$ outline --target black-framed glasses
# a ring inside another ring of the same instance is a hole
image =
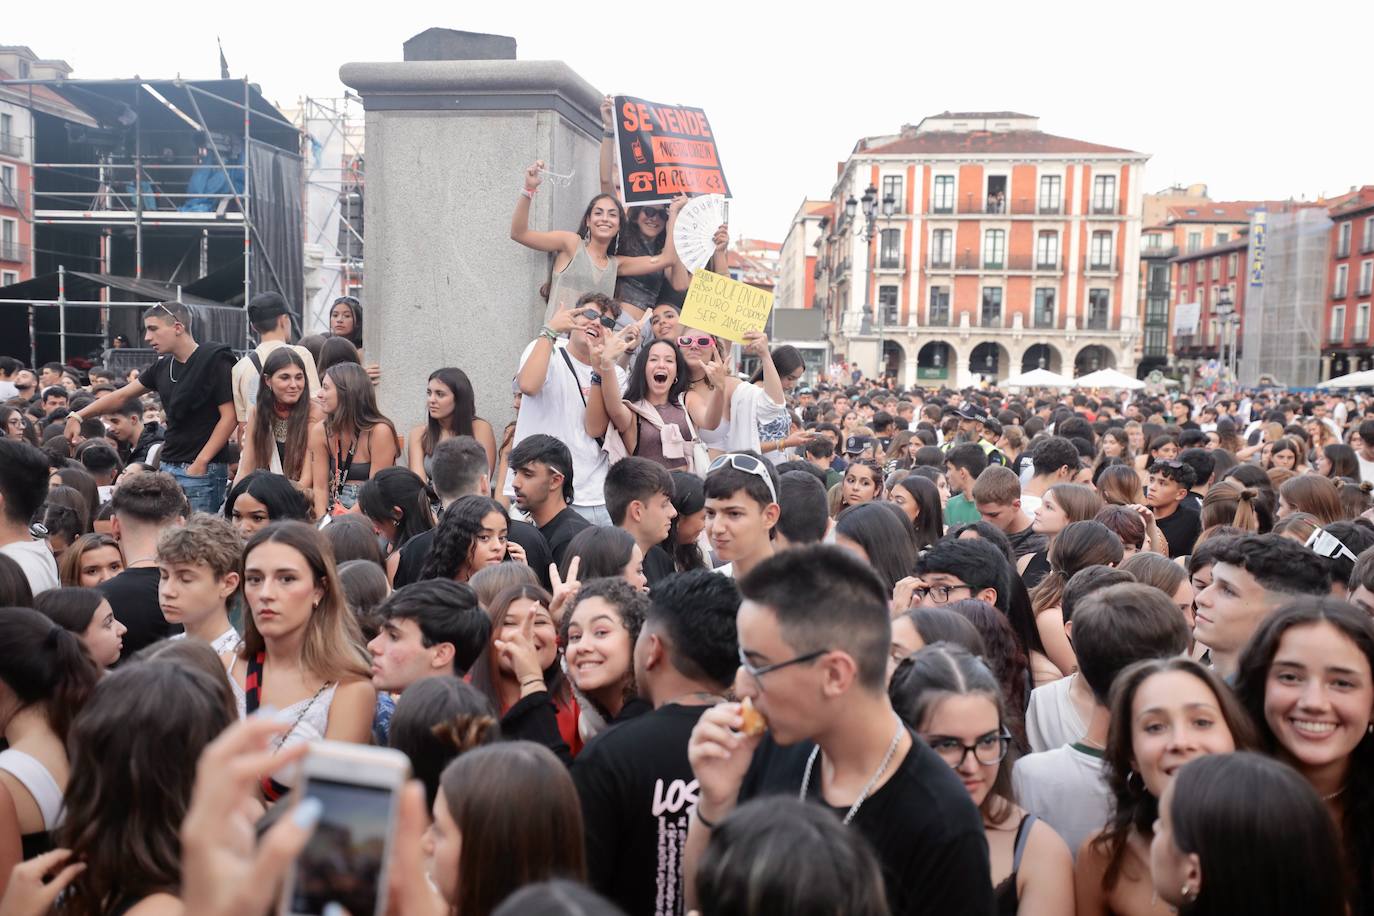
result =
[[[728,453],[718,457],[709,465],[707,473],[709,474],[723,467],[728,466],[748,474],[759,477],[764,481],[768,489],[772,503],[777,503],[778,499],[776,490],[768,470],[761,460],[750,455],[741,453]]]
[[[744,650],[741,646],[738,651],[739,666],[752,677],[760,692],[764,689],[761,679],[764,675],[780,669],[813,661],[830,651],[829,649],[819,649],[784,661],[762,666],[754,666],[748,659]]]
[[[912,589],[912,595],[917,603],[923,602],[928,595],[936,605],[941,605],[948,603],[952,592],[959,589],[968,589],[972,594],[972,587],[965,584],[951,585],[919,586]]]
[[[952,768],[957,769],[962,765],[968,754],[972,753],[976,761],[980,764],[990,766],[1000,763],[1008,753],[1012,736],[1007,729],[1003,728],[999,731],[987,733],[979,738],[974,744],[966,745],[959,739],[952,736],[940,735],[922,735],[923,740]]]

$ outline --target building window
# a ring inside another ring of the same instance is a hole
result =
[[[1110,214],[1116,212],[1116,175],[1098,175],[1094,177],[1092,204],[1092,212],[1098,214]]]
[[[1228,278],[1233,278],[1237,276],[1238,266],[1238,253],[1233,253],[1229,256],[1228,263]]]
[[[1332,294],[1333,298],[1343,298],[1347,295],[1348,279],[1348,265],[1344,264],[1337,265],[1334,286]]]
[[[902,213],[904,204],[903,191],[903,178],[899,175],[883,176],[882,183],[882,195],[880,203],[890,197],[893,202],[893,214]]]
[[[1368,217],[1364,220],[1361,249],[1362,253],[1368,253],[1374,251],[1374,217]]]
[[[1005,231],[1000,229],[990,229],[985,231],[983,266],[990,269],[1000,269],[1004,266],[1005,246]]]
[[[20,151],[13,134],[13,116],[9,114],[0,114],[0,154],[9,155],[19,155]]]
[[[17,233],[18,223],[11,219],[0,219],[0,260],[14,261],[19,260],[17,241]]]
[[[1187,236],[1187,250],[1189,253],[1194,252],[1200,249],[1202,245],[1202,233],[1199,231],[1190,231]]]
[[[1090,259],[1090,268],[1100,270],[1110,270],[1112,265],[1112,234],[1108,231],[1094,231],[1091,236]]]
[[[1169,276],[1168,265],[1163,263],[1150,263],[1147,287],[1149,291],[1156,292],[1167,296],[1169,285]]]
[[[1056,322],[1055,293],[1054,288],[1035,288],[1034,293],[1034,309],[1033,318],[1034,326],[1038,328],[1053,328]]]
[[[985,287],[982,293],[981,326],[988,327],[1000,327],[1002,323],[1002,303],[1003,291],[1001,287]]]
[[[1216,234],[1215,244],[1220,245],[1226,243],[1229,239],[1229,233],[1225,231],[1218,231]]]
[[[1331,322],[1328,337],[1328,342],[1337,343],[1344,341],[1345,319],[1345,305],[1339,305],[1332,308],[1331,313]]]
[[[0,271],[0,286],[8,286],[19,282],[19,276],[17,272],[9,271]]]
[[[931,267],[949,267],[951,262],[952,242],[953,231],[949,229],[936,229],[932,231],[931,262]]]
[[[1147,302],[1145,325],[1167,325],[1169,313],[1167,297],[1148,297]]]
[[[1358,289],[1358,295],[1363,296],[1368,296],[1371,292],[1371,285],[1374,285],[1374,261],[1366,260],[1361,263],[1360,274]]]
[[[1058,233],[1054,231],[1040,231],[1037,237],[1036,260],[1036,266],[1040,268],[1056,268],[1058,263]]]
[[[933,326],[948,326],[950,318],[950,288],[946,286],[931,286],[930,291],[930,298],[926,324]]]
[[[1143,355],[1150,357],[1161,357],[1167,355],[1167,330],[1163,327],[1147,327],[1144,332],[1143,345]]]
[[[900,267],[901,232],[897,229],[883,229],[880,235],[880,244],[879,267],[883,269],[894,269]]]
[[[896,324],[899,320],[898,287],[893,285],[884,285],[879,288],[880,321],[886,325]]]
[[[14,167],[7,165],[0,165],[0,205],[13,208],[18,208],[18,202],[16,174]]]
[[[985,212],[992,214],[1007,213],[1007,186],[1008,180],[1005,175],[993,175],[986,178]]]
[[[1040,177],[1038,207],[1040,213],[1056,214],[1060,212],[1062,199],[1062,176],[1056,175],[1044,175]]]
[[[1358,304],[1353,337],[1353,343],[1358,344],[1364,344],[1369,335],[1370,302]]]
[[[953,213],[955,189],[955,177],[948,175],[940,175],[934,177],[932,208],[934,213]]]
[[[1088,291],[1088,308],[1087,324],[1088,328],[1094,330],[1104,330],[1108,328],[1110,313],[1109,289],[1093,288]]]
[[[1186,263],[1181,266],[1181,285],[1188,285],[1191,281],[1191,263]]]
[[[1154,251],[1163,247],[1162,242],[1162,234],[1157,232],[1151,232],[1144,235],[1144,247],[1146,251]]]
[[[1336,258],[1342,258],[1347,257],[1350,253],[1350,248],[1353,225],[1351,221],[1346,221],[1339,226],[1338,235],[1338,243],[1336,253]]]

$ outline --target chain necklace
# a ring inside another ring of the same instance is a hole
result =
[[[904,727],[900,719],[893,715],[897,720],[897,726],[890,745],[877,770],[866,784],[842,821],[845,826],[849,825],[867,798],[890,764],[898,748]],[[799,794],[799,800],[806,801],[808,785],[814,764],[820,752],[820,746],[816,745],[808,759]]]
[[[1343,786],[1335,792],[1321,796],[1324,802],[1328,802],[1337,798],[1343,794],[1346,790],[1347,786]]]
[[[169,365],[168,373],[170,381],[174,384],[178,381],[174,375],[174,367],[177,360],[174,355],[172,361]],[[187,356],[186,363],[189,363],[189,359],[191,358],[198,348],[197,344]]]

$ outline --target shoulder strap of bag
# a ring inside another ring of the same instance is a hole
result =
[[[249,351],[248,356],[258,375],[261,375],[263,371],[263,363],[255,349]]]

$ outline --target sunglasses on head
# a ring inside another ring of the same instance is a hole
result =
[[[1334,535],[1322,528],[1316,528],[1305,542],[1305,546],[1319,555],[1329,559],[1344,557],[1354,563],[1359,559],[1347,545]]]
[[[691,336],[680,336],[677,340],[679,348],[688,349],[695,347],[702,349],[709,349],[714,347],[714,341],[712,337],[703,335],[695,337]]]
[[[776,490],[769,472],[761,460],[751,455],[740,453],[728,453],[719,456],[709,465],[707,473],[709,474],[727,466],[739,471],[761,478],[766,485],[770,495],[772,503],[777,503],[778,499]]]

